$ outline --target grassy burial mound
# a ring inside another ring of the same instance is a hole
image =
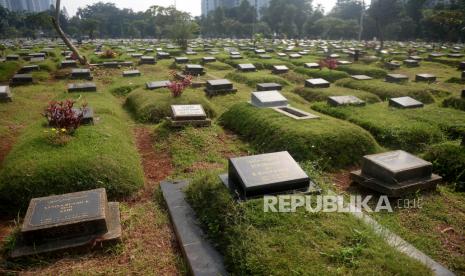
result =
[[[338,80],[350,77],[348,73],[340,71],[335,70],[323,69],[322,70],[318,69],[298,68],[297,67],[294,71],[298,73],[306,76],[310,78],[322,78],[330,82],[334,82]]]
[[[125,122],[126,118],[117,101],[108,94],[100,93],[92,95],[86,95],[86,99],[95,112],[94,125],[82,126],[65,142],[57,144],[57,140],[51,138],[53,134],[50,128],[44,126],[45,120],[41,120],[27,127],[4,161],[0,174],[0,209],[14,213],[21,207],[25,207],[31,198],[98,188],[102,187],[106,188],[110,198],[119,198],[127,196],[136,191],[143,185],[143,176],[138,155],[132,137],[131,131]]]
[[[284,65],[291,69],[295,68],[295,64],[294,66],[292,63],[278,59],[273,58],[269,59],[265,59],[253,58],[255,59],[251,59],[251,61],[257,68],[257,69],[261,70],[263,69],[272,70],[273,66],[276,65]]]
[[[202,92],[190,89],[185,92],[179,97],[173,97],[168,89],[161,89],[153,91],[150,91],[140,88],[130,93],[127,98],[125,105],[132,113],[137,121],[145,123],[158,123],[162,120],[171,115],[171,105],[176,104],[201,104],[210,118],[216,117],[216,111],[210,102],[203,96]]]
[[[0,63],[0,82],[6,82],[19,70],[21,66],[20,62],[12,61],[8,61],[6,62]]]
[[[259,71],[257,72],[244,73],[234,72],[228,73],[225,78],[236,82],[243,83],[255,89],[258,83],[277,83],[287,87],[290,83],[286,80],[278,76],[270,74],[269,72]]]
[[[451,97],[449,97],[443,101],[443,107],[450,108],[452,108],[460,110],[465,111],[465,98]]]
[[[382,69],[375,66],[365,65],[355,64],[351,64],[353,65],[346,65],[338,66],[336,70],[345,72],[351,75],[365,75],[369,76],[373,78],[381,79],[386,77],[387,73],[386,71]]]
[[[450,142],[445,142],[447,143],[438,144],[431,147],[427,150],[424,157],[428,160],[433,163],[434,169],[446,180],[452,183],[456,183],[457,190],[461,191],[465,191],[465,146],[456,143]]]
[[[301,209],[294,213],[272,213],[263,211],[263,199],[251,200],[240,204],[234,201],[215,173],[198,176],[187,190],[188,199],[209,236],[225,257],[225,262],[229,271],[233,274],[260,275],[283,275],[291,272],[301,275],[332,275],[336,274],[347,275],[430,275],[431,273],[427,268],[389,246],[362,223],[350,215],[339,213],[308,213]]]
[[[293,92],[299,95],[308,101],[312,102],[325,101],[332,96],[339,96],[352,95],[357,97],[369,103],[374,103],[382,101],[378,96],[369,92],[341,87],[331,86],[330,88],[318,89],[309,88],[303,87],[294,88]]]
[[[317,162],[324,168],[337,168],[356,163],[364,155],[378,151],[378,147],[376,142],[370,134],[357,126],[324,116],[320,119],[308,120],[295,120],[270,109],[259,109],[247,103],[241,103],[233,106],[219,118],[222,125],[240,135],[246,140],[251,142],[258,151],[265,152],[288,150],[297,160],[309,160]]]
[[[439,91],[436,89],[423,85],[412,83],[401,84],[397,84],[385,82],[381,80],[376,80],[360,81],[352,79],[345,79],[337,81],[336,85],[353,89],[358,90],[362,90],[370,92],[378,96],[383,100],[390,98],[396,97],[409,96],[418,100],[426,104],[433,103],[434,101],[433,94],[442,94],[446,92],[442,91]]]
[[[369,105],[365,107],[332,107],[324,103],[317,103],[312,106],[313,109],[331,116],[349,121],[362,127],[367,130],[375,137],[378,142],[384,146],[395,149],[402,149],[413,152],[420,152],[430,145],[443,141],[448,138],[457,138],[461,133],[465,133],[465,117],[461,111],[443,108],[435,105],[430,105],[420,109],[401,110],[399,109],[389,108],[387,103],[380,103]]]

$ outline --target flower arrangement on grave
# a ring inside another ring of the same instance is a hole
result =
[[[117,53],[114,51],[110,49],[105,50],[102,54],[101,52],[100,56],[102,58],[111,59],[117,57]]]
[[[332,58],[325,58],[327,59],[320,60],[318,63],[320,67],[320,71],[321,70],[324,68],[328,68],[329,70],[333,70],[337,68],[337,60]]]
[[[180,79],[177,79],[177,74],[174,70],[170,72],[171,79],[170,83],[167,87],[170,91],[173,97],[176,98],[181,96],[185,89],[191,85],[193,77],[190,75],[185,76]]]

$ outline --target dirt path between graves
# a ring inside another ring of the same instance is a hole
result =
[[[172,226],[159,194],[159,183],[172,173],[172,166],[169,154],[164,152],[160,152],[153,148],[153,138],[149,128],[136,126],[133,130],[137,148],[141,156],[145,177],[145,186],[137,195],[125,202],[121,202],[120,208],[123,231],[122,244],[108,249],[98,249],[85,254],[71,254],[54,258],[37,259],[36,265],[24,268],[15,267],[7,268],[2,266],[0,257],[0,274],[7,273],[18,275],[65,275],[74,274],[93,275],[97,274],[118,275],[183,275],[185,268]],[[6,230],[6,225],[0,224],[0,230]],[[0,231],[0,236],[5,236],[6,231]]]

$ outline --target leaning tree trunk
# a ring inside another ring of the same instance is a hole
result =
[[[59,17],[60,19],[60,12],[61,0],[56,0],[56,10],[54,19],[52,16],[52,21],[55,28],[57,32],[64,42],[68,47],[74,54],[82,65],[87,65],[87,60],[85,56],[81,56],[78,50],[66,36],[66,35],[63,31],[60,26]]]

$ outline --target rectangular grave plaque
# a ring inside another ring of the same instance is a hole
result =
[[[287,151],[252,156],[233,158],[229,159],[229,170],[228,174],[230,183],[232,181],[243,195],[247,197],[252,197],[303,189],[307,189],[310,184],[310,179],[307,175],[295,161]]]
[[[393,98],[389,99],[389,106],[399,108],[420,108],[424,106],[424,104],[410,97],[399,97],[397,98]]]
[[[37,198],[31,200],[21,231],[26,241],[33,242],[39,242],[67,237],[72,237],[88,235],[97,235],[106,233],[108,230],[106,222],[108,215],[108,206],[105,188],[81,192],[49,197]]]
[[[258,91],[280,91],[282,90],[282,86],[281,84],[273,83],[260,83],[256,85],[257,92]]]
[[[321,78],[316,78],[318,79],[309,79],[305,81],[305,87],[314,88],[329,88],[331,83]]]
[[[251,102],[254,106],[262,108],[271,107],[280,107],[287,106],[288,104],[288,100],[278,91],[263,91],[259,92],[254,92],[252,93]]]
[[[171,107],[174,121],[175,120],[206,120],[207,116],[202,106],[203,105],[172,105]]]

